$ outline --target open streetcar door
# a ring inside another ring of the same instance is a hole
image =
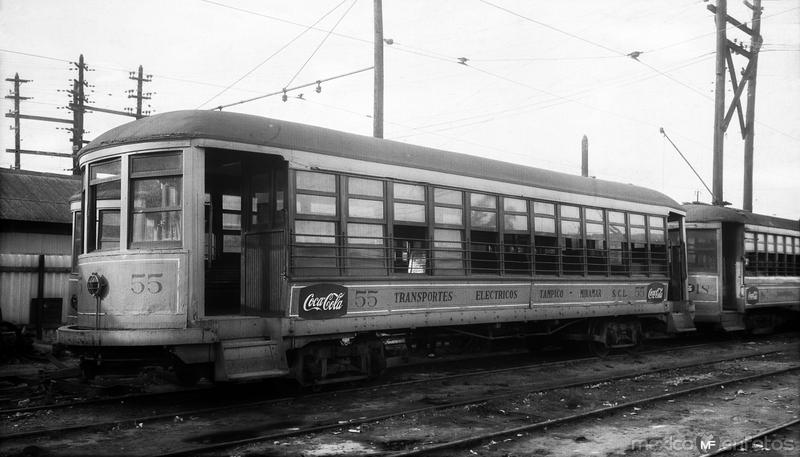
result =
[[[210,149],[206,152],[205,169],[205,232],[206,242],[205,265],[205,315],[264,315],[280,312],[280,278],[284,268],[285,248],[284,238],[286,181],[287,167],[281,157],[224,150]]]

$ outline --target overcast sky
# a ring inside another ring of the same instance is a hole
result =
[[[385,138],[580,175],[581,137],[589,137],[591,176],[656,188],[680,202],[711,200],[710,194],[659,131],[661,126],[711,187],[714,108],[715,34],[713,15],[701,0],[577,0],[568,2],[493,0],[383,0],[385,49]],[[264,1],[226,0],[85,0],[0,0],[0,72],[5,80],[16,74],[33,81],[22,86],[23,114],[69,118],[67,90],[76,74],[72,64],[82,52],[89,66],[90,104],[119,111],[135,105],[124,92],[136,87],[127,74],[142,65],[151,78],[144,91],[155,93],[145,106],[157,113],[183,109],[207,109],[368,68],[373,65],[373,0]],[[800,0],[763,0],[762,47],[758,62],[753,210],[796,220],[800,213]],[[310,124],[366,135],[372,135],[373,72],[366,71],[324,83],[320,94],[311,87],[289,92],[287,102],[275,95],[225,109]],[[724,199],[742,207],[743,143],[735,116],[725,136]],[[21,128],[24,149],[70,152],[70,133],[57,128],[68,125],[24,120]],[[87,140],[131,118],[91,112],[86,116]],[[63,173],[71,165],[67,159],[23,156],[22,168]],[[752,12],[741,1],[729,1],[729,14],[749,24]],[[3,149],[13,148],[12,119],[4,118],[0,133]],[[749,43],[749,37],[729,26],[728,37]],[[0,167],[13,166],[13,154],[1,153]],[[737,72],[748,64],[742,56],[733,56]],[[3,99],[3,113],[14,109],[11,100]],[[3,80],[3,95],[13,87]],[[639,51],[638,61],[627,55]]]

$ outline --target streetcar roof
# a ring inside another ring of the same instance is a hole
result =
[[[686,222],[727,222],[736,223],[780,229],[800,231],[800,221],[759,214],[746,211],[740,209],[717,206],[705,204],[687,204],[683,206],[686,210]]]
[[[682,206],[666,195],[648,188],[519,165],[485,158],[349,133],[318,127],[246,114],[204,110],[186,110],[164,113],[140,119],[117,127],[102,134],[80,151],[79,155],[113,146],[143,142],[196,139],[210,139],[283,148],[323,154],[333,156],[480,178],[528,186],[666,207],[683,214]]]

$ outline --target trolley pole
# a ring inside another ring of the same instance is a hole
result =
[[[383,44],[382,5],[382,0],[374,0],[374,102],[373,125],[373,136],[376,138],[383,138],[384,87]]]
[[[723,118],[725,114],[725,84],[726,56],[728,52],[728,47],[726,33],[727,17],[727,7],[726,0],[718,0],[715,13],[716,35],[716,70],[715,93],[715,110],[713,144],[713,167],[712,196],[714,205],[723,206],[723,161],[724,135]]]
[[[746,118],[747,122],[745,133],[744,158],[743,206],[743,210],[752,212],[753,188],[753,153],[756,77],[758,55],[761,45],[760,27],[761,13],[761,0],[754,0],[752,7],[753,11],[752,22],[751,49],[752,55],[751,59],[752,73],[748,81],[747,102]]]

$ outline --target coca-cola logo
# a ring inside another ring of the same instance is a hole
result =
[[[347,289],[337,284],[317,284],[301,289],[299,296],[299,310],[298,314],[301,318],[308,319],[329,319],[345,315],[347,312]]]
[[[647,288],[647,303],[659,303],[665,300],[665,285],[661,283],[650,283]]]
[[[746,289],[746,303],[751,305],[754,304],[758,303],[759,299],[759,291],[757,287],[750,287]]]

